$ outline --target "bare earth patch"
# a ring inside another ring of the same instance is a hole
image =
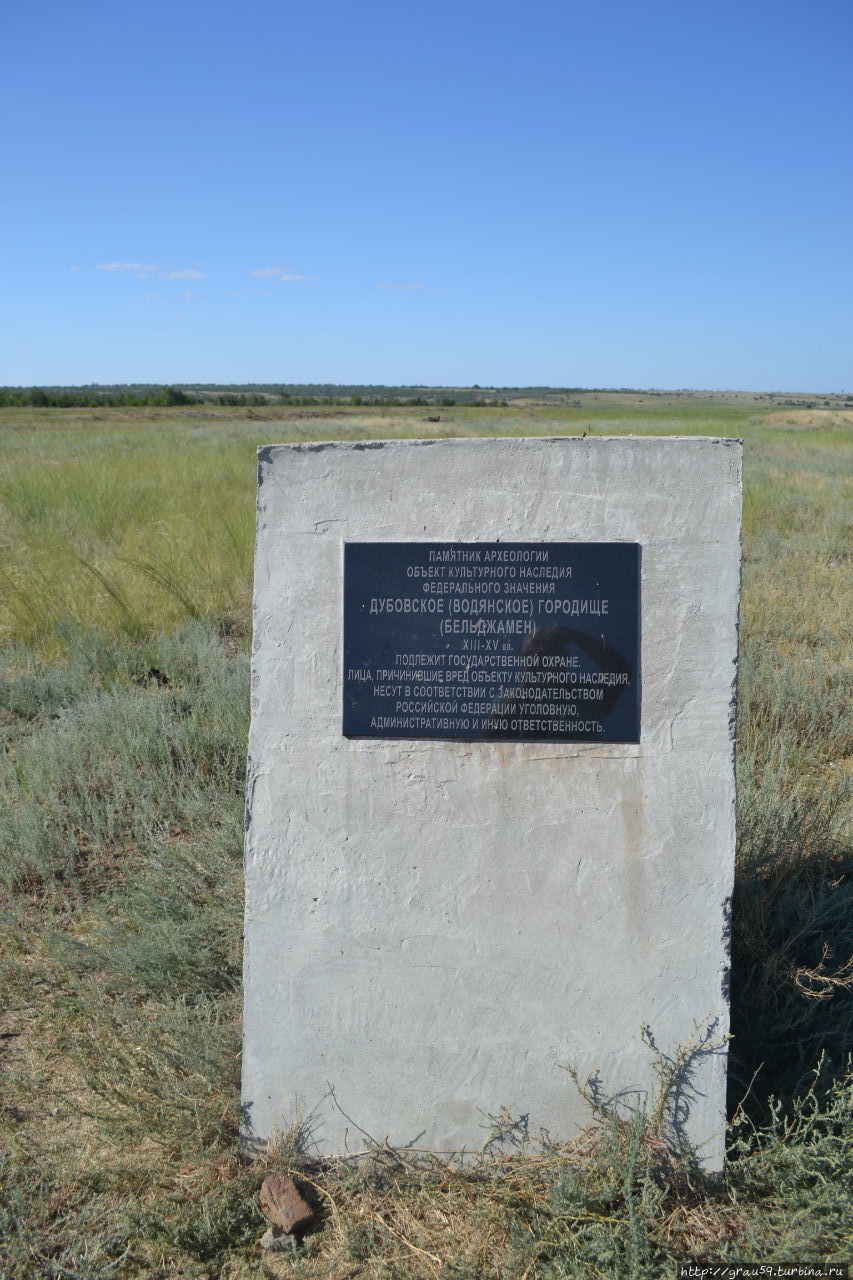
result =
[[[767,414],[763,420],[765,425],[770,425],[822,429],[849,426],[853,425],[853,410],[839,409],[787,409]]]

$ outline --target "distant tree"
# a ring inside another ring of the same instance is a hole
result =
[[[164,404],[169,407],[185,405],[189,404],[193,402],[192,397],[189,396],[178,387],[170,386],[165,389],[164,396]]]

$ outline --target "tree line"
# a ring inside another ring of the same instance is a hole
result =
[[[122,387],[85,386],[81,387],[0,387],[0,407],[70,408],[125,407],[175,407],[214,404],[237,407],[278,405],[300,407],[317,405],[367,407],[391,406],[408,407],[451,407],[461,404],[477,407],[507,406],[506,398],[473,394],[463,389],[451,395],[437,393],[408,395],[397,389],[381,392],[374,389],[324,388],[315,392],[277,388],[258,390],[235,390],[212,387],[194,388],[171,386]]]

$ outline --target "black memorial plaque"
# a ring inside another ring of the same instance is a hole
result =
[[[344,544],[343,735],[352,737],[576,742],[640,742],[640,544],[633,543],[348,543]]]

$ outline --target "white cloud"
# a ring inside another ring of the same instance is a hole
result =
[[[406,281],[384,281],[374,284],[375,288],[391,290],[424,291],[431,291],[428,286],[420,282]]]
[[[199,299],[201,295],[195,292],[184,292],[182,297],[186,300],[190,301]]]
[[[96,270],[114,272],[118,271],[153,272],[160,270],[159,264],[145,264],[135,263],[113,262],[114,263],[98,264],[95,268]]]
[[[272,266],[249,270],[247,274],[253,278],[275,279],[281,282],[308,282],[316,279],[297,272],[287,266]]]
[[[199,270],[190,268],[166,273],[161,273],[161,279],[168,280],[200,280],[206,278],[206,273]]]
[[[159,295],[155,292],[147,292],[140,295],[145,299],[153,299]]]

